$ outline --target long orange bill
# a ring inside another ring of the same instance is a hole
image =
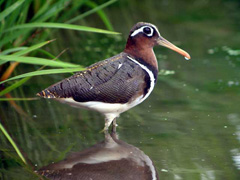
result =
[[[190,55],[185,51],[179,48],[168,41],[162,37],[159,37],[159,39],[157,41],[158,44],[162,46],[166,47],[175,51],[184,56],[186,60],[187,58],[187,60],[191,59]]]

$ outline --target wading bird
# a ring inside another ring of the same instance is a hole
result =
[[[70,77],[63,80],[53,85],[38,93],[37,95],[46,98],[53,98],[57,100],[71,104],[78,107],[97,111],[101,113],[105,116],[105,125],[104,129],[106,132],[113,121],[113,127],[116,127],[116,119],[120,114],[141,103],[150,95],[155,85],[158,74],[158,64],[153,49],[154,45],[161,45],[173,50],[184,56],[186,59],[190,59],[190,55],[188,53],[172,44],[161,36],[156,26],[150,23],[138,22],[131,30],[124,51],[119,54],[102,61],[96,63]]]

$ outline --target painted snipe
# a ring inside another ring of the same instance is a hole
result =
[[[112,122],[114,127],[116,126],[116,118],[122,113],[144,101],[151,93],[155,85],[158,74],[158,65],[157,60],[153,51],[153,47],[156,45],[161,45],[173,50],[184,56],[186,59],[190,59],[190,55],[188,53],[172,44],[161,36],[156,26],[150,23],[138,22],[131,30],[124,51],[119,54],[89,66],[86,70],[80,72],[53,85],[38,93],[37,95],[46,98],[53,98],[60,101],[65,102],[78,107],[97,111],[101,113],[105,116],[105,126],[104,130],[107,131]]]
[[[69,154],[65,159],[59,162],[53,162],[37,171],[36,172],[40,175],[44,176],[50,180],[124,180],[160,180],[155,166],[151,159],[142,151],[138,148],[119,139],[117,133],[108,134],[106,130],[105,140],[98,143],[82,151]]]

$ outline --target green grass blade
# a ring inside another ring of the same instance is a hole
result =
[[[0,60],[0,65],[4,64],[9,61]]]
[[[28,53],[35,50],[40,48],[46,45],[47,44],[48,44],[53,41],[55,40],[48,40],[50,41],[46,41],[32,46],[24,50],[14,53],[15,56],[20,56]]]
[[[70,8],[58,17],[58,22],[63,22],[71,18],[74,13],[77,12],[78,12],[78,11],[82,5],[83,5],[89,0],[83,0],[79,1],[73,1],[72,3],[72,7]]]
[[[37,49],[37,51],[45,55],[45,56],[49,56],[48,57],[55,60],[56,61],[60,61],[58,58],[47,51],[42,49]]]
[[[34,21],[43,14],[45,13],[43,12],[46,12],[52,2],[52,0],[49,0],[47,1],[42,5],[39,4],[41,2],[35,2],[37,1],[33,2],[38,4],[37,6],[39,7],[35,8],[35,9],[39,9],[37,11],[35,10],[35,13],[32,19],[31,20],[32,23]]]
[[[2,96],[6,94],[7,93],[8,93],[13,90],[20,86],[32,77],[27,77],[23,79],[22,79],[19,81],[18,81],[10,86],[1,91],[0,92],[0,96]]]
[[[18,155],[25,164],[27,164],[27,163],[24,157],[19,149],[16,144],[8,133],[1,123],[0,124],[0,129],[5,136],[11,144],[17,153]]]
[[[43,75],[55,74],[64,73],[76,72],[79,71],[84,70],[84,68],[80,67],[76,68],[72,68],[60,69],[55,69],[41,70],[27,73],[16,76],[8,79],[1,82],[0,83],[1,84],[2,84],[9,81],[18,79],[23,78],[36,76]]]
[[[37,100],[40,98],[34,97],[32,98],[0,98],[0,101],[30,101]]]
[[[73,18],[65,22],[66,23],[72,23],[87,16],[92,14],[112,4],[118,0],[111,0],[107,2],[92,9],[88,11]]]
[[[119,34],[119,33],[111,31],[105,30],[100,29],[91,27],[75,25],[71,24],[57,23],[27,23],[29,24],[25,24],[17,25],[11,28],[5,30],[4,33],[10,31],[18,29],[35,28],[55,28],[66,29],[82,31],[89,32],[101,33],[110,34]]]
[[[38,49],[55,40],[51,40],[47,41],[34,45],[30,47],[23,47],[25,46],[13,48],[7,49],[1,52],[0,55],[1,57],[1,55],[5,55],[9,54],[14,53],[14,55],[19,56],[26,54],[30,52]]]
[[[31,13],[31,6],[32,8],[30,1],[28,0],[28,1],[24,3],[22,7],[17,10],[19,10],[19,14],[18,12],[15,23],[12,25],[7,27],[10,27],[16,24],[20,24],[24,23],[28,21],[29,13],[30,11]],[[15,11],[14,12],[15,14]]]
[[[10,54],[15,52],[24,50],[28,48],[29,47],[27,47],[21,46],[23,47],[10,48],[5,50],[0,53],[0,55],[5,55]]]
[[[22,4],[25,0],[20,0],[18,1],[6,9],[2,12],[0,14],[0,21],[1,21],[11,13]]]
[[[113,31],[113,28],[107,16],[104,12],[103,10],[99,10],[98,12],[97,10],[97,13],[104,23],[109,30]],[[90,1],[86,3],[88,5],[93,8],[97,8],[99,6],[94,2]]]
[[[27,30],[25,29],[24,31],[23,29],[16,32],[10,33],[5,34],[2,38],[1,36],[0,47],[0,48],[4,45],[8,43],[12,46],[12,42],[16,40],[18,38],[29,33],[30,30],[29,29]]]
[[[60,61],[55,61],[47,59],[34,57],[26,57],[10,55],[2,55],[4,56],[0,56],[0,62],[1,64],[1,60],[6,61],[11,61],[23,63],[30,64],[41,65],[57,67],[62,67],[67,68],[72,67],[79,67],[79,65],[77,65]]]
[[[54,4],[50,5],[50,4],[46,7],[44,7],[45,12],[34,17],[31,21],[32,22],[36,21],[38,22],[42,22],[47,20],[51,17],[55,15],[65,8],[66,8],[66,4],[69,4],[65,2],[70,1],[68,0],[58,0],[60,1],[56,1]]]

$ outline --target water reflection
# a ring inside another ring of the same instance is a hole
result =
[[[227,117],[231,124],[235,127],[236,127],[236,132],[232,135],[236,136],[236,138],[240,143],[240,119],[239,114],[235,113],[232,113],[227,116]],[[239,171],[240,169],[240,148],[235,148],[230,150],[234,164]]]
[[[105,140],[96,144],[93,146],[80,152],[73,153],[64,160],[56,163],[51,164],[40,169],[38,173],[50,179],[63,179],[79,179],[110,180],[115,179],[134,180],[138,179],[139,180],[158,180],[158,175],[156,170],[151,159],[142,151],[136,147],[118,139],[116,132],[111,134],[107,133],[105,135]]]

